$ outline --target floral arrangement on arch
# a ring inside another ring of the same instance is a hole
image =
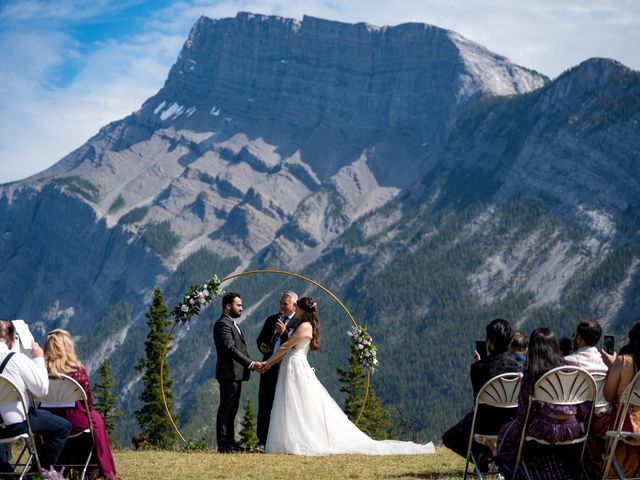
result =
[[[358,326],[352,328],[348,333],[351,338],[352,346],[359,362],[362,364],[363,368],[366,372],[375,373],[375,372],[379,365],[377,358],[377,349],[371,337],[364,326]]]
[[[192,284],[184,295],[181,302],[175,306],[172,315],[177,323],[188,323],[193,316],[197,316],[203,308],[211,302],[216,295],[225,293],[219,286],[221,282],[215,274],[209,282],[205,283],[200,286]]]

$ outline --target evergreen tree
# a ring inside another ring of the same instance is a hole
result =
[[[257,430],[257,426],[251,399],[248,399],[245,406],[244,413],[241,423],[241,429],[239,433],[240,437],[240,444],[247,449],[253,449],[258,445]]]
[[[367,375],[359,361],[356,354],[356,346],[352,342],[349,356],[347,369],[337,368],[340,385],[340,391],[346,394],[345,404],[343,409],[350,420],[354,423],[358,417],[364,401],[367,383]],[[390,409],[382,407],[379,397],[375,393],[373,385],[370,385],[364,410],[357,424],[361,430],[374,439],[389,439],[394,437],[392,431],[393,427]]]
[[[177,439],[177,435],[166,412],[163,401],[160,380],[160,369],[163,357],[163,351],[168,337],[165,329],[169,325],[167,310],[161,289],[155,288],[153,300],[146,315],[147,319],[148,332],[145,344],[145,357],[140,359],[136,367],[138,371],[144,372],[143,377],[144,388],[139,397],[143,404],[142,408],[134,412],[142,433],[132,440],[137,447],[146,446],[167,449],[174,447]],[[173,408],[172,391],[169,367],[165,361],[163,376],[166,401],[170,412]]]
[[[102,415],[106,431],[112,444],[116,443],[113,435],[116,425],[115,419],[121,416],[122,414],[117,404],[117,397],[112,393],[113,383],[112,371],[109,363],[106,359],[98,371],[98,383],[95,384],[93,389],[94,399],[94,409]]]

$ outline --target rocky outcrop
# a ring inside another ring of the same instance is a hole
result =
[[[0,247],[0,256],[3,265],[0,277],[0,302],[3,318],[19,317],[40,326],[36,333],[40,335],[53,328],[63,327],[80,334],[84,333],[114,305],[124,299],[140,308],[147,300],[146,296],[159,275],[166,274],[166,270],[154,254],[147,249],[141,241],[118,228],[109,228],[104,219],[97,218],[94,210],[77,196],[63,193],[59,187],[49,183],[40,190],[25,187],[14,190],[10,202],[6,193],[0,199],[0,227],[3,237]]]

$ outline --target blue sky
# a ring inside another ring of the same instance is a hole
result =
[[[240,10],[301,19],[304,14],[347,22],[367,22],[378,25],[394,25],[410,21],[427,23],[454,30],[521,65],[532,68],[552,77],[590,57],[611,57],[636,70],[640,70],[640,2],[633,0],[439,0],[259,0],[247,1],[225,0],[0,0],[0,183],[21,179],[47,168],[94,135],[101,126],[130,114],[161,87],[192,26],[201,15],[217,18],[234,16]]]

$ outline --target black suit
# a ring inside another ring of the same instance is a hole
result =
[[[260,376],[259,393],[259,401],[257,421],[257,433],[259,444],[265,445],[267,440],[270,417],[274,399],[279,369],[279,364],[275,364],[266,372]],[[280,316],[278,313],[270,316],[266,319],[262,329],[257,338],[258,349],[264,343],[273,351],[263,354],[263,362],[271,357],[278,337],[275,325]],[[294,330],[295,317],[292,317],[286,324],[286,330],[279,336],[280,340],[280,345],[286,341],[289,337],[289,333]]]
[[[232,318],[224,313],[215,323],[213,333],[217,354],[216,375],[220,388],[220,402],[217,414],[217,423],[216,428],[218,449],[222,451],[234,449],[236,447],[234,425],[236,415],[238,411],[241,392],[241,382],[249,379],[250,375],[249,367],[252,362],[249,356],[244,338],[234,323]]]

